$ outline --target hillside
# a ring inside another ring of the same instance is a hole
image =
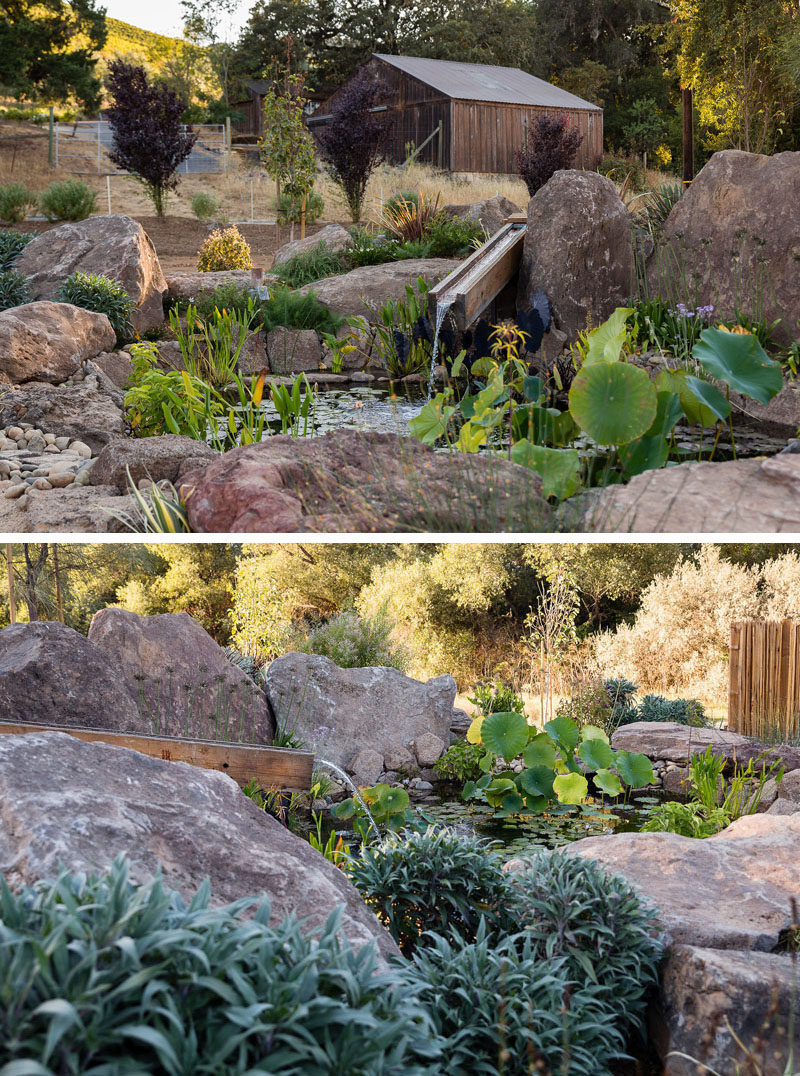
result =
[[[176,52],[185,44],[182,39],[162,35],[143,29],[113,18],[108,17],[106,21],[108,32],[108,40],[99,55],[107,59],[124,54],[140,53],[151,65],[158,66]]]

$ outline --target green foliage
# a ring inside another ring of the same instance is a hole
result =
[[[496,681],[490,684],[479,684],[475,687],[473,695],[468,697],[468,701],[479,708],[482,714],[486,715],[496,712],[512,711],[520,714],[524,713],[524,699],[512,689],[514,688]]]
[[[11,269],[15,260],[22,252],[29,242],[33,241],[37,237],[36,233],[26,233],[8,230],[0,231],[0,273]]]
[[[331,1076],[342,1072],[342,1059],[357,1057],[364,1072],[404,1071],[419,1076],[427,1070],[420,1063],[438,1054],[426,1015],[409,991],[397,989],[397,975],[378,971],[374,950],[368,946],[357,953],[339,938],[341,912],[334,911],[323,928],[303,934],[294,918],[269,926],[269,905],[250,898],[212,909],[207,882],[188,905],[158,879],[137,887],[129,882],[126,863],[118,859],[108,873],[98,878],[63,873],[55,882],[13,893],[0,878],[0,1003],[5,1016],[0,1032],[0,1052],[12,1071],[69,1074],[144,1072],[177,1074],[202,1070],[213,1076],[243,1076],[247,1073],[303,1073]]]
[[[122,513],[109,510],[112,516],[125,525],[127,529],[135,533],[174,534],[173,533],[191,533],[186,506],[179,493],[173,484],[165,480],[152,484],[146,491],[139,490],[131,477],[129,468],[126,468],[129,492],[136,504],[132,513]]]
[[[85,219],[95,212],[98,198],[98,194],[84,182],[76,178],[60,182],[51,183],[39,197],[39,205],[43,214],[51,221],[79,221]]]
[[[422,277],[417,277],[417,294],[411,285],[405,285],[406,300],[390,300],[378,310],[374,328],[373,347],[392,377],[401,377],[427,370],[431,363],[432,345],[428,339],[419,335],[418,324],[426,310],[429,287]]]
[[[463,785],[468,780],[477,780],[481,777],[480,759],[484,756],[485,752],[481,745],[471,744],[464,740],[460,740],[454,744],[450,746],[433,766],[434,773],[441,780]]]
[[[131,339],[133,335],[133,329],[130,318],[136,305],[120,282],[104,276],[85,273],[79,270],[62,282],[56,295],[57,301],[68,303],[107,316],[116,334],[118,344],[122,344]]]
[[[281,196],[278,217],[278,223],[282,224],[301,223],[303,216],[303,196],[290,193],[282,193]],[[324,202],[321,196],[313,190],[309,190],[305,196],[305,218],[306,224],[312,224],[322,215],[324,208]]]
[[[270,298],[262,303],[258,315],[266,333],[283,326],[295,329],[313,329],[320,333],[336,333],[345,322],[345,318],[334,313],[321,301],[313,291],[301,295],[286,288],[273,286],[270,290]]]
[[[304,121],[304,109],[307,102],[303,94],[303,78],[299,75],[287,75],[283,88],[275,81],[263,96],[264,134],[259,143],[262,162],[268,174],[280,183],[282,191],[294,199],[300,200],[311,192],[316,175],[315,143]]]
[[[301,651],[325,656],[343,668],[392,667],[402,671],[407,668],[408,655],[404,647],[397,645],[392,638],[394,624],[385,605],[373,616],[361,616],[353,610],[346,610],[336,614],[326,621],[311,628],[306,639],[300,646]]]
[[[597,862],[561,851],[539,854],[526,861],[525,868],[511,875],[521,903],[520,929],[524,928],[540,958],[548,963],[564,958],[569,976],[575,981],[596,984],[602,992],[598,995],[614,1014],[616,1026],[626,1029],[633,1025],[642,1028],[648,992],[657,983],[657,968],[662,949],[655,922],[655,910],[642,900],[623,877],[607,873]]]
[[[310,250],[297,254],[276,266],[273,272],[284,282],[294,289],[327,277],[347,272],[347,267],[340,252],[329,250],[324,241],[320,241]]]
[[[650,232],[655,240],[660,236],[669,215],[682,196],[684,189],[681,183],[664,184],[642,195],[636,213],[637,221]]]
[[[497,1076],[527,1076],[532,1072],[567,1073],[571,1076],[611,1076],[611,1062],[625,1056],[625,1041],[609,1007],[603,1003],[603,990],[581,977],[579,984],[572,983],[564,961],[544,962],[531,939],[525,934],[495,939],[482,923],[473,942],[451,935],[430,935],[425,949],[417,953],[408,974],[431,1014],[437,1034],[445,1042],[440,1072],[447,1076]]]
[[[514,891],[508,876],[502,872],[502,861],[477,837],[459,834],[445,828],[429,827],[419,832],[389,833],[383,840],[364,845],[346,868],[348,875],[368,905],[388,929],[404,954],[410,957],[424,942],[422,935],[426,930],[446,934],[454,932],[467,941],[475,940],[482,918],[489,929],[505,934],[516,930],[513,906]]]
[[[424,257],[445,258],[455,258],[464,257],[483,243],[487,236],[481,224],[477,221],[466,218],[453,217],[440,213],[432,220],[426,236],[426,249]]]
[[[703,704],[695,699],[669,699],[656,695],[648,694],[643,697],[636,708],[630,712],[630,716],[624,723],[629,723],[633,721],[647,721],[674,722],[695,727],[705,727],[709,725]]]
[[[11,224],[25,221],[28,209],[36,205],[36,196],[18,181],[0,185],[0,222]]]
[[[226,229],[216,229],[205,240],[198,254],[197,266],[199,271],[206,272],[229,270],[247,270],[252,268],[252,259],[249,245],[234,224]]]
[[[647,821],[642,827],[641,832],[667,832],[698,839],[706,838],[720,832],[729,825],[730,819],[719,806],[709,810],[700,803],[694,802],[683,803],[672,801],[667,801],[652,808]]]
[[[238,309],[229,310],[216,308],[206,317],[199,317],[196,307],[190,304],[185,311],[185,327],[177,311],[171,309],[169,319],[173,334],[179,345],[185,369],[193,377],[205,382],[216,389],[224,388],[234,381],[238,368],[239,358],[245,346],[251,325],[256,315],[255,306],[251,298],[243,311]]]
[[[334,818],[351,822],[364,847],[374,838],[380,840],[382,832],[391,833],[406,829],[418,830],[424,825],[419,815],[410,806],[409,793],[403,788],[378,782],[375,786],[361,788],[354,796],[335,805],[331,812]]]
[[[598,169],[599,173],[612,179],[619,184],[625,183],[632,189],[636,191],[643,191],[646,185],[646,174],[641,158],[607,154],[602,157]]]
[[[30,291],[27,278],[15,268],[0,270],[0,311],[22,305],[30,301]]]
[[[783,387],[783,376],[779,363],[769,358],[755,336],[749,332],[739,333],[709,328],[702,333],[699,341],[693,349],[692,354],[712,377],[722,381],[732,390],[766,405]]]
[[[193,212],[198,220],[202,223],[206,223],[216,218],[220,208],[219,200],[212,195],[206,192],[198,192],[191,196],[190,204]]]

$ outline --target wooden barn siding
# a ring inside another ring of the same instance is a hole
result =
[[[563,110],[492,103],[454,100],[453,105],[453,145],[451,169],[457,172],[516,173],[515,151],[522,146],[524,137],[524,121],[533,122],[540,115],[562,115]],[[566,113],[584,137],[576,162],[577,167],[594,169],[602,156],[603,124],[602,113],[575,110]]]

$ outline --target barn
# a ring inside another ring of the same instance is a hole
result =
[[[595,168],[603,152],[603,112],[600,107],[519,69],[406,56],[374,54],[366,65],[390,88],[385,108],[390,118],[390,144],[387,156],[390,163],[403,164],[411,150],[418,150],[417,159],[448,171],[463,173],[516,173],[515,153],[523,144],[527,126],[541,115],[566,115],[583,136],[576,167]],[[309,121],[311,129],[324,122],[335,104],[339,91],[321,105]]]

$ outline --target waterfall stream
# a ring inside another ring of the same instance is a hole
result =
[[[378,827],[366,803],[352,780],[343,769],[327,760],[317,757],[315,760],[318,765],[324,766],[334,771],[352,790],[355,797],[364,811],[376,836],[380,839],[381,835]]]
[[[455,294],[447,292],[437,302],[434,337],[432,349],[431,363],[427,389],[427,401],[431,400],[433,393],[435,377],[434,373],[435,369],[439,346],[439,339],[440,331],[447,313],[455,300]]]

